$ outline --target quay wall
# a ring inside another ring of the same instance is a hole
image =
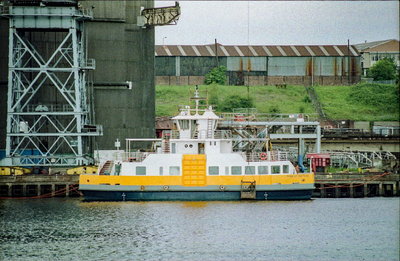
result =
[[[316,188],[313,194],[313,198],[338,197],[365,197],[388,196],[400,196],[399,184],[400,174],[384,173],[366,173],[362,174],[354,173],[338,173],[334,174],[328,173],[317,173],[315,179],[315,184]],[[79,181],[79,175],[22,175],[20,176],[0,176],[0,198],[15,198],[26,197],[31,198],[58,197],[70,197],[81,196],[77,190]]]

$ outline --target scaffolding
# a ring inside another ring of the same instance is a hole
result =
[[[234,136],[233,144],[233,148],[240,151],[259,151],[268,150],[268,144],[271,140],[290,139],[298,140],[298,155],[305,155],[305,140],[315,140],[315,152],[320,154],[321,146],[321,128],[319,122],[310,120],[312,116],[300,114],[258,114],[254,109],[246,110],[244,111],[237,111],[233,113],[224,113],[219,122],[219,128],[225,128],[231,130]]]
[[[17,166],[69,166],[90,164],[93,160],[90,156],[90,136],[97,136],[102,135],[102,126],[91,124],[91,113],[86,81],[87,71],[95,69],[95,61],[86,57],[85,43],[84,22],[92,18],[91,10],[83,9],[75,5],[48,6],[41,4],[28,6],[17,5],[4,7],[1,14],[9,19],[9,50],[8,91],[7,115],[6,156],[0,165]],[[46,34],[54,34],[53,49],[46,41]]]
[[[324,153],[330,154],[331,160],[331,166],[339,168],[365,168],[378,167],[382,165],[382,161],[393,161],[397,160],[395,155],[388,151],[324,151]]]

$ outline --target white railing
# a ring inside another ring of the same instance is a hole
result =
[[[309,114],[292,114],[270,113],[260,113],[248,112],[250,113],[244,112],[235,112],[233,113],[222,113],[220,121],[241,122],[241,121],[245,122],[250,121],[248,122],[254,121],[283,122],[295,122],[299,119],[303,119],[306,121],[316,120],[318,115],[313,113]]]
[[[229,130],[217,130],[213,131],[213,138],[216,139],[232,139],[233,137],[232,132]],[[191,135],[191,139],[200,139],[211,138],[207,130],[204,130],[199,132],[197,131],[192,133]],[[171,139],[179,139],[180,137],[179,131],[175,130],[166,130],[168,131],[163,131],[162,135],[164,139],[168,136]]]
[[[288,152],[276,151],[271,151],[267,152],[250,152],[252,153],[240,152],[240,153],[244,159],[248,162],[253,162],[272,161],[285,161],[289,159],[289,154]]]
[[[152,154],[156,154],[156,152],[141,152],[137,151],[139,152],[117,152],[113,153],[113,159],[114,161],[131,162],[141,162],[148,157],[148,155]]]

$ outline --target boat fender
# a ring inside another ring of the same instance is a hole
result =
[[[163,186],[162,188],[164,191],[168,191],[169,190],[169,186],[165,186],[167,185]]]
[[[262,160],[266,160],[267,158],[267,153],[263,152],[259,154],[259,158]]]
[[[221,185],[219,187],[220,190],[225,190],[225,186]]]

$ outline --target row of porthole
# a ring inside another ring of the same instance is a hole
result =
[[[165,191],[168,191],[169,190],[169,186],[165,185],[163,187],[162,185],[162,189]],[[225,190],[225,186],[221,185],[219,187],[220,190]],[[145,186],[142,185],[140,188],[141,191],[144,191],[145,190]],[[100,185],[112,185],[109,183],[100,183]],[[118,183],[116,184],[114,185],[121,185]],[[87,180],[88,182],[90,181],[88,180]]]
[[[193,148],[193,145],[191,144],[188,145],[188,144],[183,145],[186,147],[184,148],[189,148],[187,147],[192,148]]]
[[[162,185],[162,190],[167,191],[169,190],[169,186],[165,185],[163,187]],[[220,190],[225,190],[225,186],[221,185],[219,187]],[[145,190],[145,186],[142,185],[140,188],[142,192],[143,191]]]

